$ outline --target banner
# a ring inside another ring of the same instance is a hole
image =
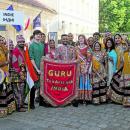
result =
[[[14,11],[10,10],[12,11],[8,10],[0,10],[0,24],[16,25],[20,25],[23,26],[24,22],[24,14],[22,12],[16,11]]]
[[[16,25],[11,25],[17,30],[15,31],[20,32],[22,29],[22,25],[18,25],[20,24]],[[14,10],[12,5],[11,5],[5,10],[8,10],[13,11]]]
[[[76,62],[68,63],[60,63],[53,61],[48,61],[47,59],[43,58],[41,64],[41,69],[42,73],[40,79],[41,86],[40,87],[40,92],[41,96],[53,106],[63,106],[69,103],[77,97],[77,86],[79,82],[78,69],[79,68],[77,63]]]

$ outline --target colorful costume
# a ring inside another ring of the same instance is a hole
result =
[[[75,60],[76,56],[75,54],[75,50],[73,46],[67,45],[62,45],[64,44],[60,45],[56,50],[55,60],[56,59],[57,60],[61,60],[63,62],[69,62],[73,60]]]
[[[83,47],[85,48],[80,48],[80,46],[78,46],[76,50],[77,50],[77,58],[79,59],[80,63],[80,73],[79,82],[78,99],[80,100],[87,101],[91,101],[92,99],[92,87],[90,82],[91,68],[92,62],[91,64],[92,60],[92,56],[91,51],[90,53],[87,46]]]
[[[114,75],[111,82],[109,91],[108,92],[109,96],[112,101],[116,103],[123,104],[126,106],[127,104],[129,107],[130,102],[129,101],[130,97],[129,99],[130,94],[129,90],[130,82],[130,78],[129,80],[130,75],[129,66],[130,68],[129,59],[129,52],[124,50],[123,44],[121,44],[117,46],[116,49],[117,54],[118,58],[117,67],[118,70]]]
[[[92,96],[93,100],[92,98],[94,104],[96,104],[105,103],[107,99],[106,96],[107,87],[106,80],[106,73],[104,63],[105,65],[105,57],[104,53],[100,52],[96,53],[93,53],[92,64],[92,84],[93,92]]]
[[[12,73],[11,74],[11,78],[13,79],[11,79],[14,90],[16,100],[17,108],[18,112],[19,110],[19,109],[23,107],[24,103],[24,99],[25,99],[24,95],[24,91],[26,83],[26,75],[25,64],[24,53],[24,49],[23,51],[21,50],[17,47],[13,50],[12,55],[12,66],[15,71]]]
[[[116,50],[112,50],[108,52],[107,51],[108,57],[109,58],[113,59],[111,60],[113,61],[108,60],[108,77],[107,86],[109,86],[114,73],[116,73],[117,69],[117,55],[115,51]]]
[[[15,103],[13,91],[11,84],[9,83],[8,70],[8,65],[4,63],[6,63],[8,59],[7,58],[8,52],[7,48],[3,45],[0,45],[0,69],[2,69],[3,70],[5,75],[5,79],[3,83],[1,84],[0,85],[0,117],[3,117],[7,115],[7,114],[11,114],[14,110],[15,111],[16,108]]]

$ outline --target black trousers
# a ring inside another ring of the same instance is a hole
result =
[[[34,106],[35,94],[36,88],[34,87],[33,86],[30,92],[30,106]]]

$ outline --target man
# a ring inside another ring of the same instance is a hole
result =
[[[24,92],[26,80],[26,76],[25,63],[24,50],[25,40],[23,36],[21,35],[17,35],[16,37],[17,45],[15,49],[13,50],[12,55],[12,67],[14,70],[14,72],[12,72],[11,76],[15,95],[17,108],[17,111],[21,112],[25,112],[26,111],[24,107]]]
[[[43,33],[41,33],[41,43],[45,44],[46,39],[46,35]]]
[[[76,56],[74,47],[68,44],[68,35],[67,34],[63,34],[62,36],[61,34],[61,44],[56,50],[56,54],[55,59],[57,60],[61,60],[62,62],[66,61],[64,62],[68,62],[74,60],[75,60]]]
[[[112,38],[112,33],[110,32],[105,32],[105,34],[103,40],[104,45],[105,44],[107,39]]]
[[[40,76],[41,72],[40,69],[40,65],[41,59],[44,54],[44,45],[45,44],[41,43],[41,31],[39,30],[35,30],[33,33],[34,38],[33,42],[30,46],[29,48],[29,52],[30,58],[34,68],[35,68],[36,71],[38,76],[39,76],[39,80],[37,81],[35,81],[34,86],[31,90],[30,95],[30,108],[33,109],[35,108],[34,104],[35,94],[35,90],[39,88],[40,88]],[[42,98],[40,95],[40,102],[42,99]],[[40,103],[39,101],[39,105],[41,105],[41,101]]]
[[[44,44],[44,57],[45,55],[45,54],[48,49],[48,45],[49,44],[45,43],[46,39],[46,35],[45,34],[41,32],[41,38],[40,42],[43,44]],[[38,88],[40,87],[36,88],[36,90],[35,94],[36,92],[35,97],[36,95],[35,100],[37,102],[39,102],[39,100],[40,88]]]
[[[97,42],[98,41],[99,43],[100,37],[101,36],[99,32],[95,32],[93,35],[94,41]]]
[[[103,38],[102,38],[100,33],[98,32],[96,32],[93,34],[94,42],[99,42],[101,44],[101,48],[104,52],[105,49],[105,46],[103,40]]]
[[[75,42],[73,40],[74,38],[72,33],[69,33],[68,35],[68,39],[69,45],[74,46],[75,46]]]
[[[55,58],[57,60],[59,60],[59,62],[70,62],[76,60],[76,52],[74,47],[68,44],[68,35],[66,34],[62,34],[61,37],[61,45],[56,49]],[[74,106],[78,105],[76,104],[75,101],[72,102],[73,106]]]

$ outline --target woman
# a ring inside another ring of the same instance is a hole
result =
[[[94,38],[93,37],[89,37],[87,41],[88,41],[88,44],[91,49],[93,48],[94,40]]]
[[[8,58],[8,51],[4,44],[0,44],[0,68],[3,72],[3,76],[5,77],[3,82],[0,85],[0,117],[4,117],[8,114],[10,114],[14,111],[15,111],[16,108],[14,98],[12,87],[9,82],[9,72],[8,63],[9,65]]]
[[[49,59],[54,59],[55,55],[55,42],[52,38],[52,40],[49,40],[49,45],[47,50],[48,50],[46,53],[46,57]]]
[[[117,62],[117,71],[114,75],[111,82],[113,83],[111,85],[110,83],[110,88],[108,93],[111,100],[116,103],[121,104],[123,104],[123,100],[124,100],[124,104],[126,103],[127,105],[128,101],[128,100],[126,101],[125,97],[124,99],[124,94],[126,93],[129,87],[129,73],[130,75],[129,69],[130,71],[129,66],[130,68],[129,64],[129,60],[128,45],[125,43],[124,43],[122,38],[120,34],[116,34],[114,37],[114,39],[116,46],[116,52],[118,57]],[[130,96],[127,92],[126,97]],[[126,91],[124,91],[125,89]]]
[[[107,62],[108,66],[108,71],[107,69],[108,73],[108,77],[107,86],[109,86],[114,73],[115,73],[117,69],[116,65],[117,67],[117,55],[115,49],[115,45],[113,39],[109,38],[107,39],[106,40],[105,47],[107,54],[108,58],[108,62],[107,60],[108,64]]]
[[[92,100],[93,104],[98,104],[107,102],[106,101],[106,88],[107,90],[106,85],[107,87],[106,80],[106,73],[105,68],[106,62],[105,58],[106,60],[106,55],[105,53],[101,51],[101,44],[99,42],[95,42],[93,48],[94,53],[93,51],[92,64],[92,86],[93,90],[92,97],[93,99]]]
[[[76,47],[77,53],[77,57],[80,62],[80,70],[79,85],[79,90],[78,94],[79,92],[78,97],[79,101],[87,103],[87,102],[91,102],[92,98],[92,90],[90,82],[90,81],[89,77],[90,79],[91,67],[91,59],[92,61],[91,57],[92,59],[91,50],[90,52],[88,45],[87,47],[86,39],[84,35],[79,35],[78,38],[79,45]]]
[[[123,104],[125,107],[129,106],[130,108],[130,44],[128,44],[128,49],[124,54],[124,64],[123,71],[123,75],[124,79],[123,77],[124,81],[124,93],[123,100]]]

